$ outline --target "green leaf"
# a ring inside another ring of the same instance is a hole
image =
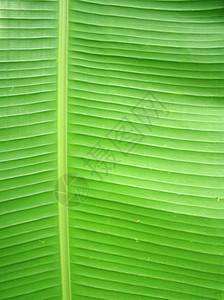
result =
[[[57,176],[57,130],[56,126],[57,118],[57,22],[58,14],[56,1],[4,1],[0,2],[0,35],[1,39],[0,48],[0,65],[1,127],[0,134],[1,140],[0,147],[1,157],[0,188],[1,210],[1,251],[0,264],[1,268],[0,299],[61,299],[61,290],[60,267],[59,263],[60,253],[58,233],[58,205],[53,196],[53,192]]]
[[[0,150],[1,154],[0,179],[0,192],[1,206],[0,299],[47,299],[80,300],[84,299],[197,300],[224,299],[224,189],[223,184],[224,114],[223,89],[224,69],[224,3],[220,0],[177,1],[115,0],[51,0],[46,1],[16,0],[2,0],[0,4],[0,85],[1,107]]]

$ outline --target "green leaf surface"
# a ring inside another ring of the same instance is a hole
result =
[[[0,192],[1,206],[0,299],[38,299],[89,300],[93,299],[118,300],[132,299],[147,300],[221,300],[224,296],[224,129],[224,2],[220,0],[168,0],[164,1],[132,0],[54,0],[50,1],[2,0],[0,4],[0,114],[1,118],[0,131]]]
[[[58,205],[53,193],[57,175],[57,130],[56,125],[57,117],[57,2],[2,0],[0,4],[0,94],[1,98],[0,117],[0,157],[1,161],[0,182],[1,215],[0,254],[0,299],[61,299],[60,258],[60,253],[58,234]]]

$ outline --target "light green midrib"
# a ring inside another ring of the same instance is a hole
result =
[[[58,45],[58,105],[57,109],[58,113],[58,176],[59,222],[60,247],[61,269],[62,298],[64,300],[71,300],[70,270],[69,249],[68,219],[67,192],[67,184],[66,180],[67,168],[67,59],[68,27],[68,0],[59,0],[59,10]]]

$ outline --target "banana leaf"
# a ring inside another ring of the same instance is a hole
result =
[[[0,189],[1,213],[0,224],[0,299],[15,300],[45,299],[82,300],[101,299],[112,300],[199,300],[224,299],[224,91],[224,0],[156,0],[0,0]]]

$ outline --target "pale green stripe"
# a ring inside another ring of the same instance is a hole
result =
[[[70,275],[69,249],[68,228],[68,217],[67,196],[67,184],[65,175],[67,174],[67,162],[66,158],[67,154],[67,146],[66,148],[67,140],[67,103],[67,47],[68,15],[68,0],[59,0],[59,20],[58,55],[58,189],[59,211],[59,223],[60,237],[61,259],[61,268],[62,288],[63,300],[71,300]],[[65,180],[59,180],[65,177]]]

